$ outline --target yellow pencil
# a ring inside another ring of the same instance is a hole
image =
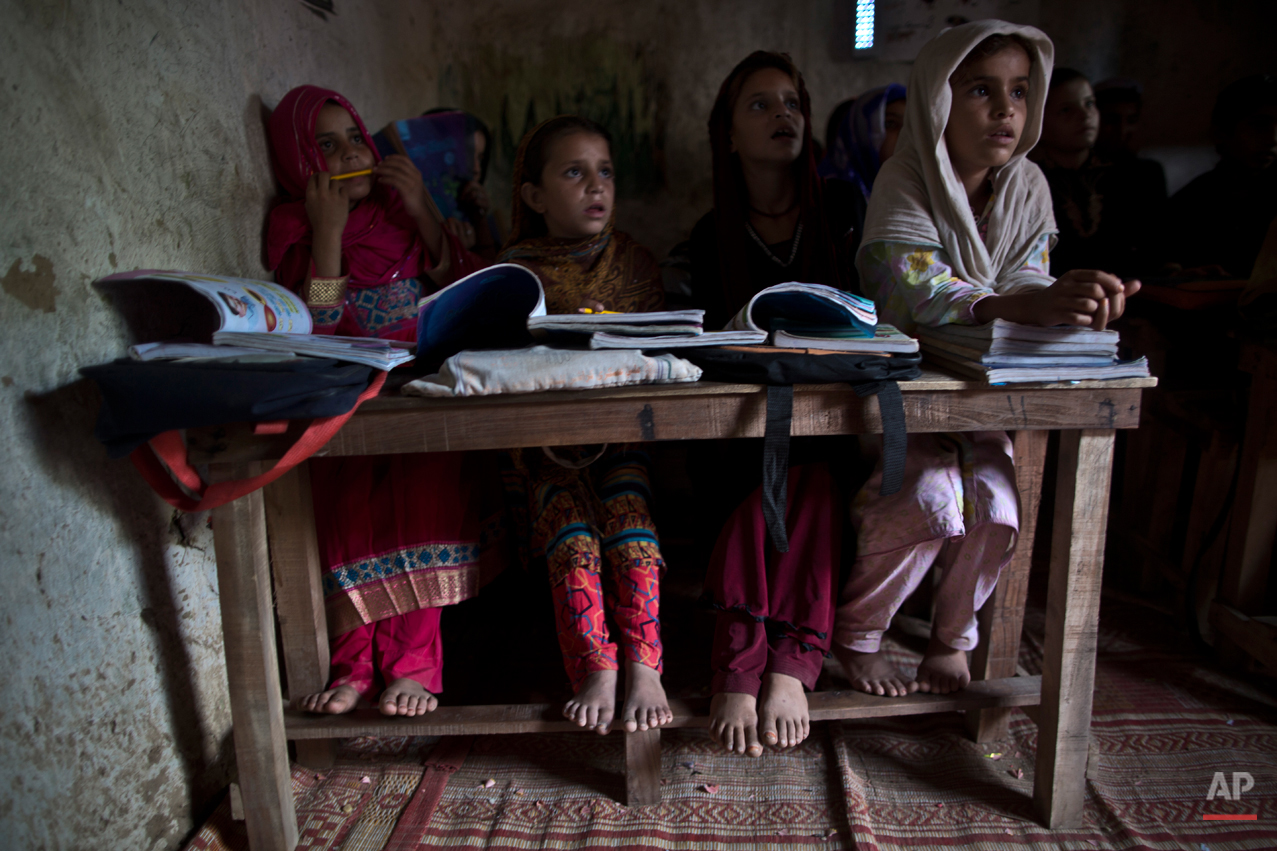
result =
[[[363,170],[346,173],[335,175],[330,175],[330,181],[344,180],[372,174],[372,168]]]
[[[620,314],[620,311],[602,310],[594,310],[587,308],[581,308],[579,312],[586,314]]]

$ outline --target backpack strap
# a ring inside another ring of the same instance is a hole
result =
[[[269,471],[247,479],[206,484],[195,468],[188,462],[186,446],[179,431],[164,432],[136,449],[130,456],[131,461],[156,493],[173,506],[187,512],[205,511],[221,506],[272,482],[322,448],[351,417],[363,402],[378,395],[386,380],[387,372],[377,373],[349,411],[337,416],[313,419],[304,432]]]
[[[793,385],[769,385],[767,389],[767,399],[763,465],[762,508],[771,541],[777,552],[788,552],[787,532],[785,528],[790,435],[792,422]]]
[[[902,395],[897,381],[889,380],[862,384],[854,384],[853,388],[860,398],[877,395],[883,430],[883,473],[880,496],[888,496],[899,492],[904,480],[907,434]]]

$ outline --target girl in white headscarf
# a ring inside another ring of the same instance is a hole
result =
[[[998,318],[1029,324],[1101,327],[1121,314],[1125,298],[1139,287],[1100,271],[1073,271],[1055,281],[1049,276],[1048,252],[1056,231],[1049,188],[1040,169],[1024,157],[1038,141],[1053,54],[1050,38],[1035,28],[990,20],[951,28],[924,46],[911,73],[905,123],[894,154],[876,178],[857,264],[864,292],[876,300],[881,320],[911,332],[919,325],[982,324]],[[851,515],[858,534],[857,561],[842,594],[832,647],[856,689],[894,697],[918,690],[944,694],[963,688],[970,680],[966,652],[977,644],[976,612],[986,600],[1014,550],[1020,519],[1010,441],[1004,431],[909,436],[904,488],[890,497],[880,497],[881,464],[856,498]],[[880,638],[900,605],[935,565],[942,567],[930,644],[914,680],[901,673],[880,653]]]

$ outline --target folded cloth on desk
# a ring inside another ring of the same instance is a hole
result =
[[[402,389],[403,394],[436,397],[460,397],[559,390],[580,390],[631,385],[694,382],[700,379],[701,369],[686,360],[667,354],[648,356],[637,350],[569,350],[535,346],[523,349],[464,351],[447,359],[438,373],[408,383]]]

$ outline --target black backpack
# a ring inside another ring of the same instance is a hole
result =
[[[906,440],[906,429],[901,393],[897,381],[917,378],[920,374],[921,353],[897,354],[890,357],[842,352],[812,352],[807,350],[758,347],[688,348],[678,353],[701,368],[705,380],[768,385],[764,446],[762,504],[771,542],[778,552],[788,552],[788,539],[784,525],[794,384],[848,383],[859,397],[878,396],[883,428],[883,476],[880,494],[885,496],[898,492],[903,484]]]

